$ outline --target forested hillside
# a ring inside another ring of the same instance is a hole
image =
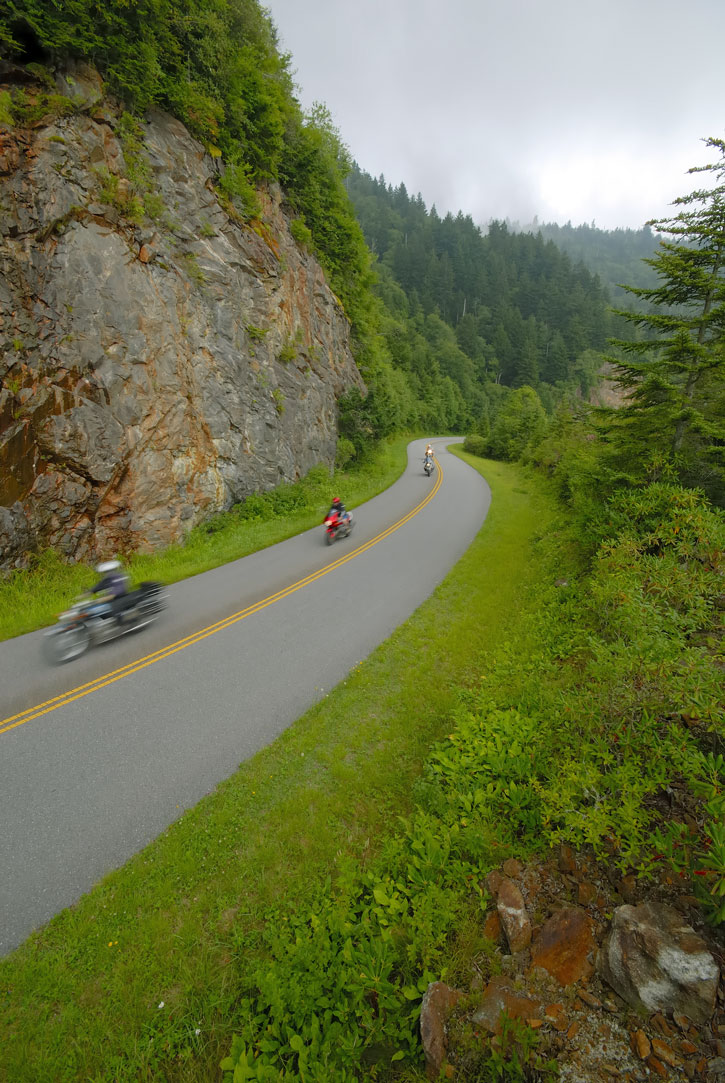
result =
[[[639,287],[652,287],[656,281],[656,273],[646,261],[655,255],[661,237],[648,224],[639,229],[621,228],[606,230],[585,223],[575,226],[568,222],[563,225],[553,222],[540,223],[535,221],[529,225],[510,227],[517,232],[531,233],[552,241],[575,261],[580,261],[599,277],[617,307],[632,307],[633,297],[623,289],[623,285],[633,285]]]
[[[378,293],[385,305],[384,333],[394,364],[405,373],[417,399],[425,404],[420,416],[424,425],[487,432],[509,388],[534,387],[549,411],[563,395],[586,393],[602,362],[598,351],[604,348],[610,328],[606,296],[596,276],[541,237],[511,233],[504,223],[493,223],[487,236],[464,214],[439,216],[433,206],[429,211],[420,195],[411,198],[403,184],[396,188],[357,169],[348,176],[346,184],[369,247],[377,259]]]

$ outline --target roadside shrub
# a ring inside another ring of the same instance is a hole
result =
[[[350,440],[345,437],[339,437],[337,445],[335,463],[336,469],[343,470],[352,462],[356,455],[355,445]]]
[[[536,392],[532,387],[524,386],[511,392],[497,413],[488,441],[487,450],[488,454],[495,459],[510,462],[521,458],[527,448],[537,445],[541,440],[546,429],[546,413]]]
[[[483,436],[476,434],[471,434],[466,437],[463,443],[463,450],[468,453],[481,457],[485,457],[487,449],[487,441]]]

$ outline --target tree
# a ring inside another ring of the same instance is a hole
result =
[[[653,288],[627,287],[628,291],[652,306],[647,313],[619,312],[620,316],[650,333],[643,341],[617,342],[625,357],[613,361],[618,382],[628,395],[624,406],[609,418],[626,469],[637,476],[639,464],[653,461],[688,485],[702,485],[712,498],[722,502],[725,497],[725,422],[721,406],[725,392],[725,141],[711,138],[705,144],[719,153],[720,161],[691,169],[689,173],[710,173],[715,185],[676,199],[673,205],[681,208],[674,217],[648,223],[670,239],[661,241],[657,254],[646,261],[656,272],[660,283]]]
[[[492,458],[505,461],[513,461],[521,457],[528,446],[533,446],[541,440],[546,428],[546,415],[536,391],[530,387],[524,386],[511,392],[498,413],[492,428],[488,444],[488,452]]]

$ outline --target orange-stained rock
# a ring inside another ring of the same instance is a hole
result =
[[[501,1034],[501,1016],[504,1011],[513,1018],[525,1021],[541,1020],[541,1004],[534,998],[516,991],[509,979],[499,976],[491,980],[484,991],[481,1004],[471,1018],[474,1023],[485,1028],[492,1034]]]
[[[652,1051],[650,1042],[643,1030],[639,1029],[632,1035],[633,1044],[633,1048],[641,1060],[646,1060]]]
[[[562,1004],[558,1003],[547,1007],[545,1011],[545,1019],[559,1032],[563,1032],[567,1030],[569,1024]]]
[[[645,1062],[653,1072],[662,1078],[667,1078],[669,1074],[663,1063],[653,1055],[650,1055]]]
[[[566,908],[554,914],[544,925],[532,949],[532,965],[544,968],[564,987],[591,976],[594,968],[588,957],[594,951],[595,945],[591,920],[583,910],[572,908]]]
[[[652,1050],[656,1057],[672,1067],[678,1067],[682,1066],[682,1061],[665,1042],[655,1036],[652,1040]]]
[[[559,851],[558,866],[560,872],[568,873],[572,873],[576,871],[576,858],[573,848],[567,844],[562,844]]]
[[[602,1001],[585,989],[579,989],[578,994],[579,998],[590,1007],[597,1008],[602,1008]]]

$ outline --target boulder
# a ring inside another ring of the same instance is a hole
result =
[[[520,889],[512,879],[505,877],[501,882],[498,892],[497,909],[510,951],[514,953],[521,951],[528,947],[531,941],[532,927]]]
[[[429,984],[421,1004],[420,1026],[421,1040],[425,1057],[427,1079],[437,1080],[445,1060],[447,1046],[446,1025],[450,1013],[463,994],[458,990],[453,989],[443,982],[434,982]]]
[[[602,977],[628,1004],[647,1013],[670,1012],[682,1014],[697,1023],[705,1023],[714,1011],[719,977],[719,967],[704,942],[673,908],[661,903],[649,902],[638,906],[624,905],[615,910],[610,930],[602,946],[598,959],[598,970]]]

